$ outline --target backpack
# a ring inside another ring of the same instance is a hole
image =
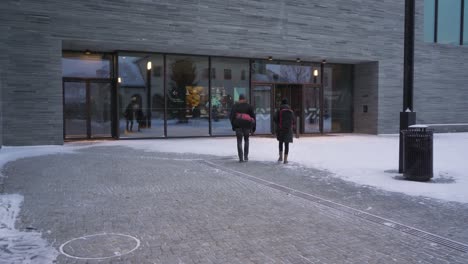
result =
[[[281,109],[279,113],[279,128],[282,130],[288,130],[294,127],[294,115],[292,110],[288,109]]]
[[[253,118],[248,114],[244,113],[236,113],[235,116],[234,124],[239,127],[242,128],[251,128],[253,124],[254,122],[255,124],[255,119]]]

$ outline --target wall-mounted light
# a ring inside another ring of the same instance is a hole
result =
[[[324,58],[321,63],[324,64],[328,63],[327,62]]]
[[[296,58],[296,62],[299,63],[301,62],[301,59],[300,58]]]
[[[121,77],[118,77],[118,83],[121,83],[122,81]]]
[[[91,55],[91,51],[88,49],[86,49],[84,53],[86,54],[84,55]]]
[[[147,70],[151,70],[152,68],[152,63],[153,62],[149,61],[147,63]]]
[[[272,56],[269,56],[268,59],[270,61],[274,60],[273,59]]]
[[[316,68],[313,72],[313,76],[316,77],[318,76],[318,71]]]

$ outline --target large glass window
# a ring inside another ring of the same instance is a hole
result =
[[[167,135],[171,137],[196,136],[209,136],[209,103],[208,80],[202,77],[204,69],[208,68],[208,57],[184,56],[173,56],[167,55],[166,60],[167,118]]]
[[[164,77],[162,73],[164,65],[163,55],[127,53],[129,54],[119,54],[118,61],[119,74],[118,77],[118,95],[120,119],[119,125],[120,137],[126,138],[159,137],[164,136]]]
[[[464,45],[468,45],[468,1],[465,1],[464,6],[464,23],[463,30],[464,28],[463,35],[463,43]]]
[[[348,132],[352,132],[352,110],[353,102],[352,98],[353,80],[352,75],[353,69],[352,65],[336,64],[331,66],[331,68],[327,67],[324,70],[324,82],[323,86],[324,90],[324,116],[323,114],[324,122],[324,133],[331,132],[337,133]]]
[[[231,127],[229,116],[233,103],[238,100],[240,94],[244,94],[248,100],[249,94],[248,92],[249,84],[248,78],[242,79],[242,73],[248,72],[249,66],[249,60],[243,59],[211,58],[211,67],[219,70],[215,70],[215,72],[224,72],[224,78],[211,79],[211,98],[212,112],[211,117],[212,135],[233,135],[234,133]]]
[[[455,44],[459,45],[460,41],[461,14],[461,0],[439,0],[438,3],[438,14],[437,37],[437,42],[440,43],[451,44]]]
[[[434,42],[434,38],[435,14],[435,0],[424,0],[424,41],[429,42]]]
[[[62,71],[63,77],[95,78],[110,78],[111,74],[111,56],[108,55],[96,54],[87,55],[83,53],[70,53],[68,52],[63,54],[62,61]]]

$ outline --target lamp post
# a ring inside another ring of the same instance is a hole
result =
[[[405,0],[405,20],[404,43],[404,73],[403,96],[403,110],[400,114],[399,152],[399,173],[403,173],[403,139],[402,130],[406,129],[410,126],[416,123],[416,112],[413,112],[413,95],[414,73],[414,35],[415,13],[415,0]]]
[[[326,63],[326,60],[322,60],[321,62],[320,69],[320,85],[319,100],[320,104],[319,121],[319,127],[320,133],[324,134],[323,133],[323,130],[324,126],[323,122],[324,102],[324,67]]]
[[[150,128],[151,126],[151,75],[152,63],[153,62],[149,61],[147,63],[147,128]]]

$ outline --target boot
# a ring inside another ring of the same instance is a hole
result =
[[[283,161],[283,153],[281,152],[279,152],[279,156],[278,161],[279,162]]]
[[[287,164],[288,162],[288,154],[285,154],[284,157],[284,164]]]

